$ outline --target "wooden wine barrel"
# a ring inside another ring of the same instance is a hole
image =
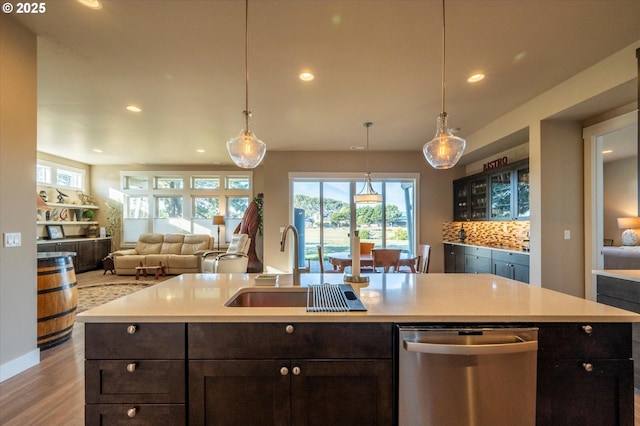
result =
[[[78,299],[76,277],[72,257],[77,254],[73,252],[39,252],[38,257],[38,288],[37,292],[38,304],[38,337],[37,344],[40,349],[47,349],[70,339],[75,321]]]

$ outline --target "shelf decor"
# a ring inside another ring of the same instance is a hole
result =
[[[65,235],[63,225],[46,225],[47,235],[48,233],[48,238],[51,240],[60,239],[64,239]]]

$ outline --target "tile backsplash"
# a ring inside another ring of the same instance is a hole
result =
[[[502,245],[517,250],[521,250],[529,245],[526,241],[528,238],[527,234],[530,227],[529,221],[468,221],[466,222],[444,222],[442,227],[443,233],[443,241],[448,242],[461,242],[458,236],[461,227],[464,226],[466,238],[463,243],[474,245],[484,245],[488,246],[497,245]]]

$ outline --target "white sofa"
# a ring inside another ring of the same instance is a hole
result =
[[[214,247],[214,238],[206,234],[169,234],[147,233],[140,235],[135,248],[120,250],[112,253],[116,274],[121,275],[135,275],[137,265],[152,266],[161,264],[165,266],[167,274],[198,273],[202,271],[202,255]]]
[[[213,252],[203,254],[202,267],[202,273],[246,273],[247,271],[249,256],[247,255],[251,241],[247,234],[234,234],[225,253]]]

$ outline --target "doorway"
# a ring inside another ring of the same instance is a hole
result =
[[[638,171],[636,166],[634,179],[636,183],[636,193],[630,195],[635,195],[635,203],[630,203],[631,207],[621,207],[605,206],[605,161],[622,161],[625,156],[635,156],[637,165],[637,111],[633,111],[583,129],[583,139],[585,143],[585,212],[585,299],[596,301],[596,279],[591,271],[604,268],[603,252],[604,238],[611,239],[611,234],[615,234],[615,226],[611,223],[617,214],[632,216],[638,216],[637,182],[638,178]],[[617,150],[616,159],[610,159]],[[602,153],[611,149],[613,153]],[[622,151],[626,151],[625,155],[618,155]],[[630,152],[626,145],[632,146]]]

